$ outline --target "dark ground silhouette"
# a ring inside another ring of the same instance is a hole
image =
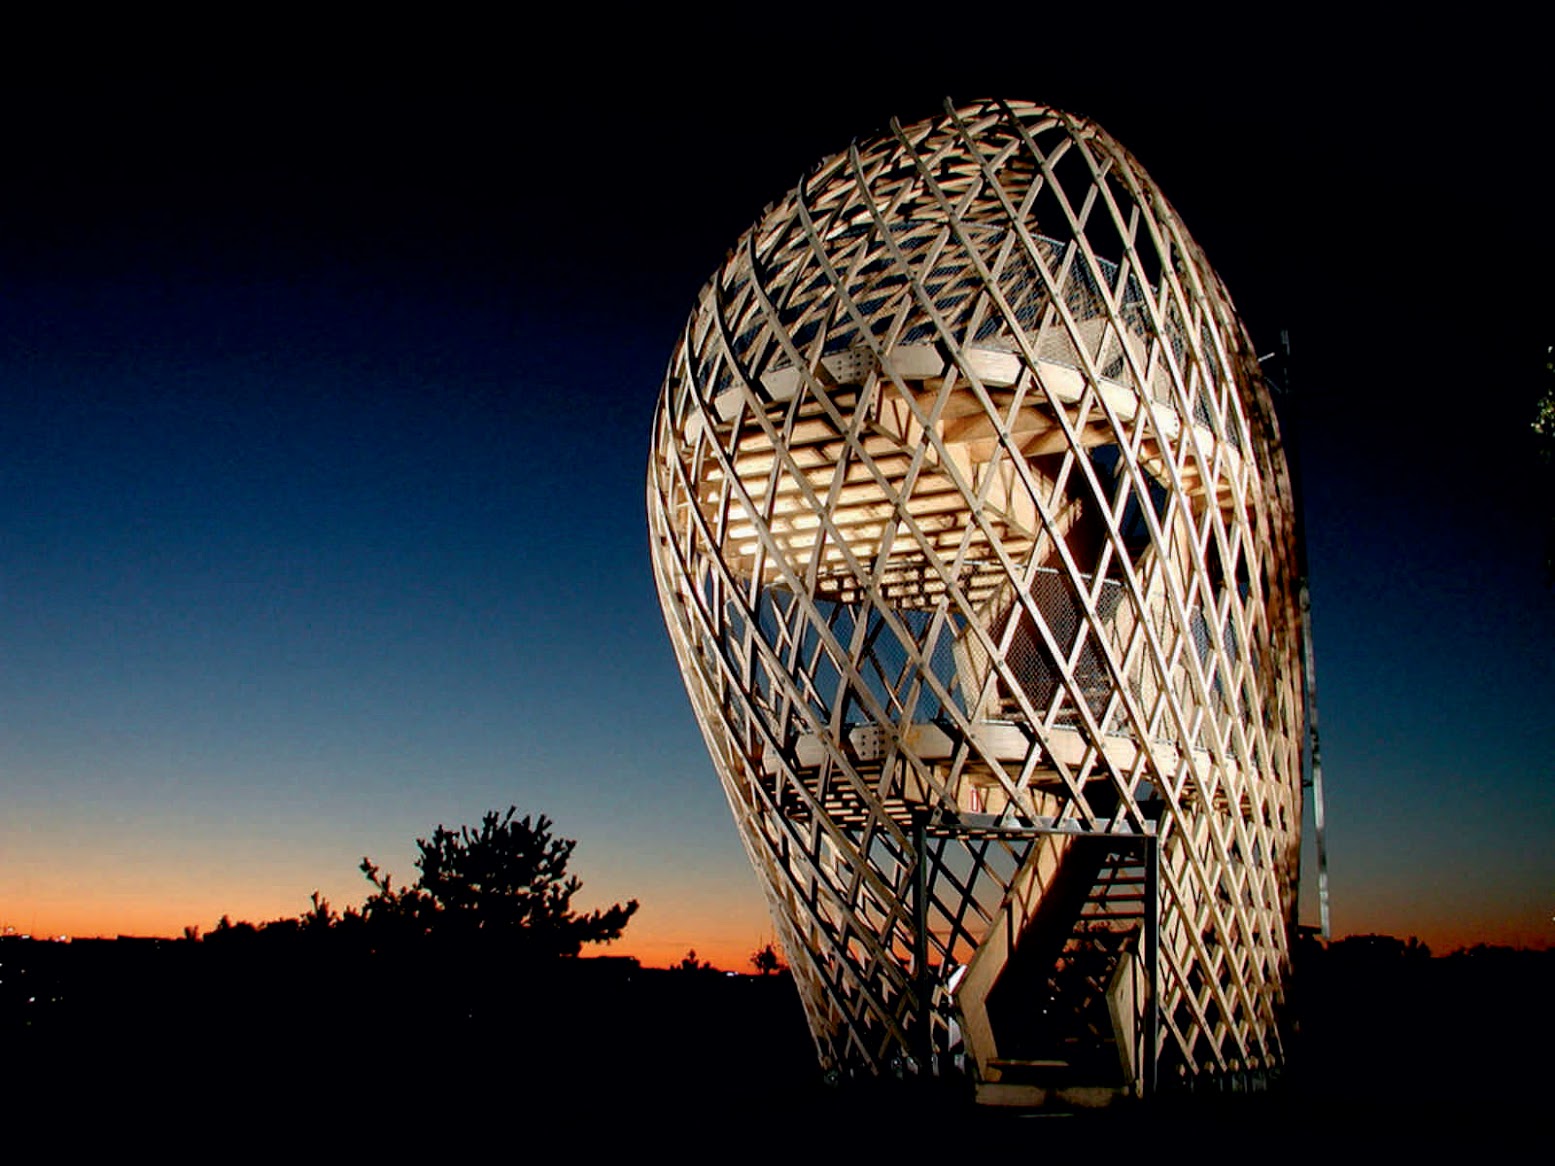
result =
[[[72,945],[0,939],[0,1015],[11,1125],[71,1121],[83,1112],[138,1128],[176,1128],[186,1122],[269,1123],[327,1113],[330,1136],[363,1146],[529,1128],[531,1138],[636,1141],[713,1138],[699,1158],[735,1152],[726,1135],[752,1138],[746,1157],[784,1157],[784,1138],[810,1127],[863,1143],[881,1126],[909,1131],[913,1143],[963,1144],[965,1138],[1089,1144],[1098,1136],[1217,1137],[1243,1131],[1276,1160],[1296,1160],[1317,1151],[1311,1138],[1428,1146],[1440,1139],[1497,1145],[1543,1129],[1555,1042],[1555,954],[1482,947],[1441,958],[1387,937],[1362,937],[1301,949],[1291,1067],[1275,1088],[1257,1095],[1185,1094],[1102,1114],[1022,1116],[975,1112],[962,1086],[890,1081],[839,1087],[822,1085],[794,987],[787,975],[731,976],[709,969],[642,970],[630,959],[563,959],[516,964],[496,948],[428,944],[387,952],[292,932],[284,938],[234,926],[224,940],[77,940]]]

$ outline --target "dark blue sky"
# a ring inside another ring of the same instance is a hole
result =
[[[1093,115],[1143,160],[1224,277],[1263,351],[1289,328],[1294,349],[1285,425],[1301,454],[1312,565],[1337,929],[1418,932],[1440,944],[1493,938],[1549,943],[1554,900],[1555,599],[1539,573],[1551,489],[1528,428],[1552,331],[1548,202],[1539,166],[1550,102],[1511,56],[1414,30],[1406,42],[1383,29],[1342,44],[1306,29],[1274,55],[1252,48],[1167,70],[1155,45],[1099,63],[1045,61],[891,80],[845,93],[799,81],[704,84],[673,55],[599,71],[574,93],[517,80],[493,59],[440,59],[435,68],[168,80],[15,79],[3,92],[7,177],[0,195],[0,393],[9,441],[0,469],[0,923],[52,931],[145,931],[299,911],[315,886],[340,903],[360,900],[362,853],[408,875],[413,837],[509,803],[548,813],[574,838],[588,905],[637,896],[645,905],[623,947],[658,962],[693,946],[733,963],[765,937],[763,910],[677,677],[650,580],[642,502],[650,416],[671,346],[698,287],[761,208],[852,136],[933,113],[942,97],[1000,91]],[[1450,47],[1468,62],[1445,89],[1439,62]]]

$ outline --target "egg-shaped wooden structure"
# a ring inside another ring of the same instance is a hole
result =
[[[888,132],[825,160],[745,234],[702,292],[671,359],[654,423],[648,494],[651,547],[662,608],[695,713],[792,965],[823,1065],[840,1072],[968,1072],[989,1101],[1139,1094],[1170,1080],[1263,1075],[1283,1062],[1281,1019],[1295,915],[1301,816],[1301,666],[1292,499],[1272,409],[1251,344],[1218,277],[1142,166],[1097,124],[1039,105],[989,100]]]

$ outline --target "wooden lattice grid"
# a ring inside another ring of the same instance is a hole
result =
[[[1183,1076],[1268,1070],[1283,1062],[1280,1022],[1294,918],[1301,817],[1299,655],[1291,497],[1274,419],[1250,343],[1217,276],[1139,163],[1094,123],[1037,105],[984,101],[878,137],[826,160],[743,237],[703,292],[671,361],[655,421],[648,499],[653,558],[665,619],[706,741],[793,966],[823,1065],[847,1072],[960,1065],[981,1081],[1066,1078],[1138,1092],[1160,1071]]]

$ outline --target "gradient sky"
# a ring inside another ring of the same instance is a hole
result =
[[[596,74],[586,93],[545,92],[486,59],[346,75],[5,82],[0,200],[0,711],[0,924],[39,934],[177,934],[184,925],[297,914],[316,887],[339,907],[363,899],[362,855],[409,879],[416,837],[514,803],[579,841],[580,907],[637,897],[643,908],[615,950],[664,964],[691,948],[735,967],[772,932],[680,683],[653,592],[643,506],[649,421],[670,349],[698,290],[742,229],[816,161],[886,122],[930,116],[944,97],[1003,92],[1092,115],[1144,161],[1224,277],[1262,351],[1292,333],[1292,392],[1279,403],[1303,461],[1337,932],[1418,934],[1440,950],[1480,940],[1548,945],[1555,936],[1555,597],[1540,576],[1550,490],[1528,428],[1553,328],[1548,195],[1541,176],[1550,101],[1516,59],[1416,30],[1331,44],[1321,35],[1184,73],[1159,69],[1148,51],[1084,75],[1076,62],[886,80],[866,92],[756,84],[718,103],[656,62]],[[1474,64],[1443,89],[1440,55],[1451,49]]]

